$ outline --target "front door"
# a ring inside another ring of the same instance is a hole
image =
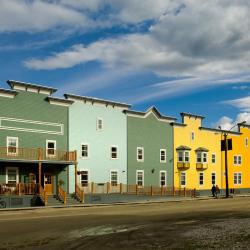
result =
[[[47,195],[48,194],[52,194],[53,192],[53,178],[52,174],[48,173],[45,173],[44,176],[44,189]]]

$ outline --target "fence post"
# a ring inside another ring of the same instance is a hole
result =
[[[173,196],[175,196],[175,187],[173,185]]]
[[[107,194],[109,194],[109,190],[110,186],[109,188],[109,182],[106,183],[107,187]]]
[[[161,196],[163,196],[163,186],[161,184]]]
[[[153,186],[151,184],[151,190],[150,195],[153,196]]]
[[[122,183],[120,183],[120,194],[122,194]]]
[[[138,185],[136,183],[136,195],[138,195]]]
[[[92,182],[91,185],[91,192],[93,195],[94,191],[94,182]]]
[[[186,188],[184,186],[184,197],[186,197]]]
[[[196,189],[194,187],[194,199],[196,196]]]
[[[18,183],[18,194],[20,197],[21,193],[21,183]]]

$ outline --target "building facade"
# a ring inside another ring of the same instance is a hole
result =
[[[69,191],[68,177],[69,165],[75,162],[74,152],[68,152],[68,108],[73,102],[57,98],[51,96],[56,90],[56,89],[39,85],[30,84],[16,81],[7,81],[11,89],[10,90],[0,89],[0,184],[2,193],[10,193],[14,192],[18,189],[18,193],[30,193],[41,192],[40,188],[45,190],[47,194],[55,194],[59,184],[65,191]],[[39,185],[39,190],[33,190],[36,186]]]
[[[127,115],[128,145],[128,184],[137,184],[140,188],[140,186],[173,187],[173,127],[169,124],[177,119],[161,115],[154,106],[145,112],[139,112],[130,110],[124,111]]]
[[[101,188],[108,183],[114,187],[120,183],[127,184],[127,119],[126,115],[123,111],[129,108],[131,105],[93,98],[73,95],[69,94],[65,94],[66,99],[75,102],[70,106],[69,113],[69,147],[72,151],[76,150],[78,163],[77,170],[77,176],[74,175],[74,168],[72,165],[69,173],[70,185],[70,192],[74,192],[74,187],[76,183],[75,179],[77,179],[77,184],[84,188],[85,192],[91,192],[91,183],[95,183],[100,190]]]
[[[181,123],[173,123],[174,133],[174,186],[178,188],[186,188],[199,190],[201,194],[205,194],[210,193],[212,185],[217,185],[221,188],[223,185],[224,171],[222,163],[221,143],[222,135],[222,131],[218,129],[214,129],[203,127],[202,122],[205,117],[187,113],[181,113],[182,121]]]

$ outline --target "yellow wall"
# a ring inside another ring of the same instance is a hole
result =
[[[241,127],[239,132],[243,133],[239,136],[228,136],[228,138],[232,138],[233,147],[233,151],[228,151],[228,170],[229,184],[229,188],[250,188],[250,128],[248,127]],[[240,185],[235,185],[234,182],[234,173],[236,172],[241,172],[242,174],[242,184]],[[233,160],[234,155],[241,155],[242,157],[242,161],[241,165],[234,165],[234,158]],[[248,146],[245,145],[245,139],[248,138]],[[224,151],[222,155],[223,159],[223,168],[224,166]],[[224,185],[225,187],[225,183],[224,181]]]
[[[210,190],[212,186],[211,177],[212,172],[216,172],[216,183],[221,189],[221,133],[216,132],[208,130],[203,130],[199,129],[202,121],[201,118],[196,118],[192,116],[184,116],[183,123],[187,125],[185,126],[174,125],[174,186],[178,188],[180,187],[180,171],[186,171],[186,188],[195,188],[198,190]],[[176,149],[180,146],[187,146],[191,148],[190,153],[190,168],[186,170],[181,170],[177,168],[178,157]],[[195,150],[200,147],[208,149],[208,168],[204,170],[196,170],[196,154]],[[204,185],[202,186],[199,185],[199,173],[202,171],[204,174]],[[216,154],[216,163],[214,164],[211,163],[211,156],[212,152]],[[191,137],[191,132],[195,132],[195,138],[192,142]]]

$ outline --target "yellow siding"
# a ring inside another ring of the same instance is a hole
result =
[[[210,190],[212,186],[211,177],[212,172],[216,173],[216,184],[221,188],[221,147],[220,149],[221,134],[213,131],[205,130],[201,130],[200,128],[202,120],[199,118],[184,116],[183,122],[187,126],[182,126],[174,125],[174,187],[181,187],[180,182],[180,174],[181,170],[177,168],[178,157],[176,149],[180,146],[186,146],[191,148],[190,153],[190,168],[185,170],[186,174],[186,188],[195,188],[198,190]],[[195,150],[200,147],[208,149],[208,158],[207,169],[201,170],[196,169],[196,154]],[[199,175],[200,171],[204,173],[204,183],[201,187],[199,184]],[[216,153],[216,163],[212,165],[211,157],[212,153]],[[195,136],[195,140],[191,140],[191,132],[194,132]]]

